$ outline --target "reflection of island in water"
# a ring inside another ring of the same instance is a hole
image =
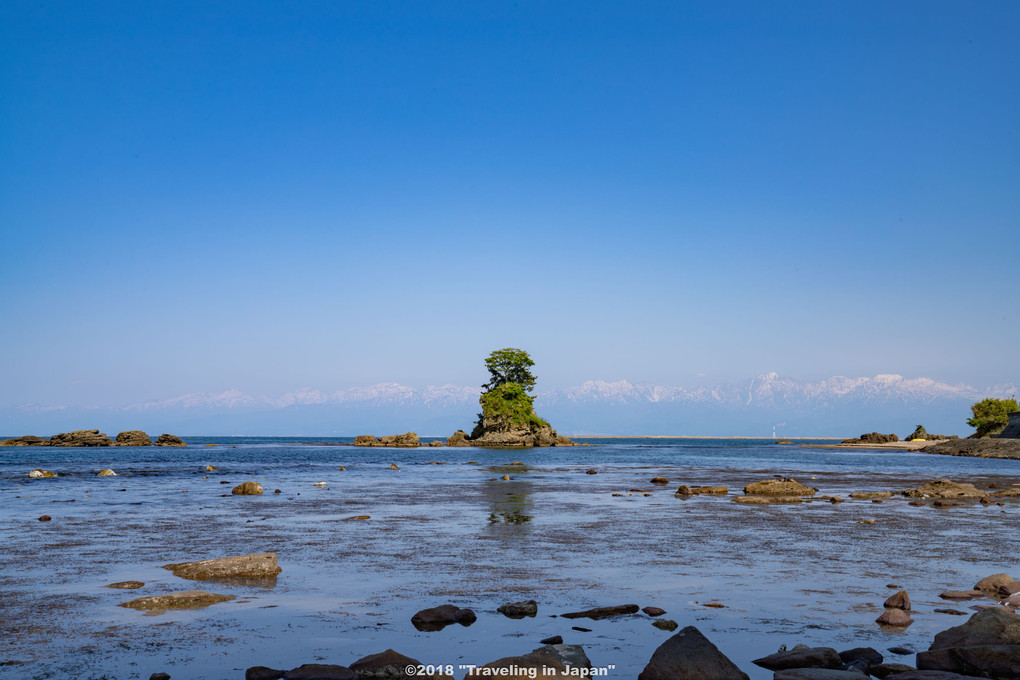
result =
[[[514,479],[509,480],[494,480],[485,485],[483,492],[491,509],[488,519],[489,525],[525,525],[533,519],[532,511],[533,505],[531,498],[533,484],[529,481]],[[527,473],[527,469],[521,466],[506,467],[501,466],[489,468],[498,475],[509,474],[516,475]]]

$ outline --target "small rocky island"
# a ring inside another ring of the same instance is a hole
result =
[[[491,353],[484,363],[490,374],[490,381],[482,386],[483,390],[479,400],[482,410],[470,435],[460,429],[445,441],[446,446],[470,446],[500,448],[521,448],[577,445],[572,440],[557,433],[548,422],[540,418],[535,412],[533,390],[537,381],[529,368],[535,364],[526,351],[515,348],[505,348]],[[436,441],[423,444],[414,432],[378,438],[371,435],[359,435],[353,443],[357,446],[381,446],[411,448],[424,445],[441,446],[444,442]]]
[[[48,438],[29,435],[0,441],[0,446],[40,446],[63,447],[143,446],[159,446],[182,447],[187,445],[180,437],[165,433],[160,435],[154,443],[145,432],[137,430],[120,432],[113,441],[104,433],[97,429],[61,433]]]

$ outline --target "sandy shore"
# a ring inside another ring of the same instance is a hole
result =
[[[853,449],[890,450],[917,450],[946,440],[936,440],[932,441],[901,441],[878,444],[866,443],[845,444],[841,443],[835,444],[800,444],[799,446],[803,448]]]

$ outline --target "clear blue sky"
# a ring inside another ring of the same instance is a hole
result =
[[[483,356],[501,346],[523,346],[536,358],[540,388],[562,387],[591,378],[688,385],[742,379],[770,369],[800,379],[895,372],[981,386],[1020,380],[1020,367],[996,351],[1019,344],[1020,212],[1020,2],[194,2],[10,2],[0,4],[0,403],[107,404],[230,388],[270,395],[305,386],[328,390],[379,382],[480,384]]]

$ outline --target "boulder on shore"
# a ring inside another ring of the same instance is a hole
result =
[[[908,594],[905,590],[901,590],[896,593],[885,600],[883,607],[890,609],[898,609],[907,611],[911,610],[911,602]]]
[[[648,663],[639,675],[639,680],[748,680],[748,675],[744,673],[695,627],[689,625],[671,637],[656,649]]]
[[[462,430],[457,430],[454,434],[447,438],[446,442],[446,446],[451,447],[460,447],[473,446],[468,440],[468,434]]]
[[[537,614],[538,606],[536,600],[529,600],[518,602],[508,603],[504,604],[497,608],[498,612],[509,618],[513,618],[518,619],[526,617],[535,617]]]
[[[151,439],[145,432],[136,430],[134,431],[125,431],[118,434],[113,445],[118,446],[148,446],[152,445]]]
[[[192,580],[254,579],[274,577],[283,571],[278,564],[277,554],[269,552],[187,562],[166,564],[162,567],[169,570],[177,577]]]
[[[992,594],[999,594],[1000,589],[1011,585],[1016,582],[1014,578],[1004,573],[999,573],[983,578],[974,585],[974,590]]]
[[[28,476],[33,479],[42,478],[55,478],[58,476],[55,472],[39,469],[35,469],[30,471]]]
[[[188,445],[179,437],[166,433],[162,433],[157,439],[154,445],[157,446],[184,447]]]

